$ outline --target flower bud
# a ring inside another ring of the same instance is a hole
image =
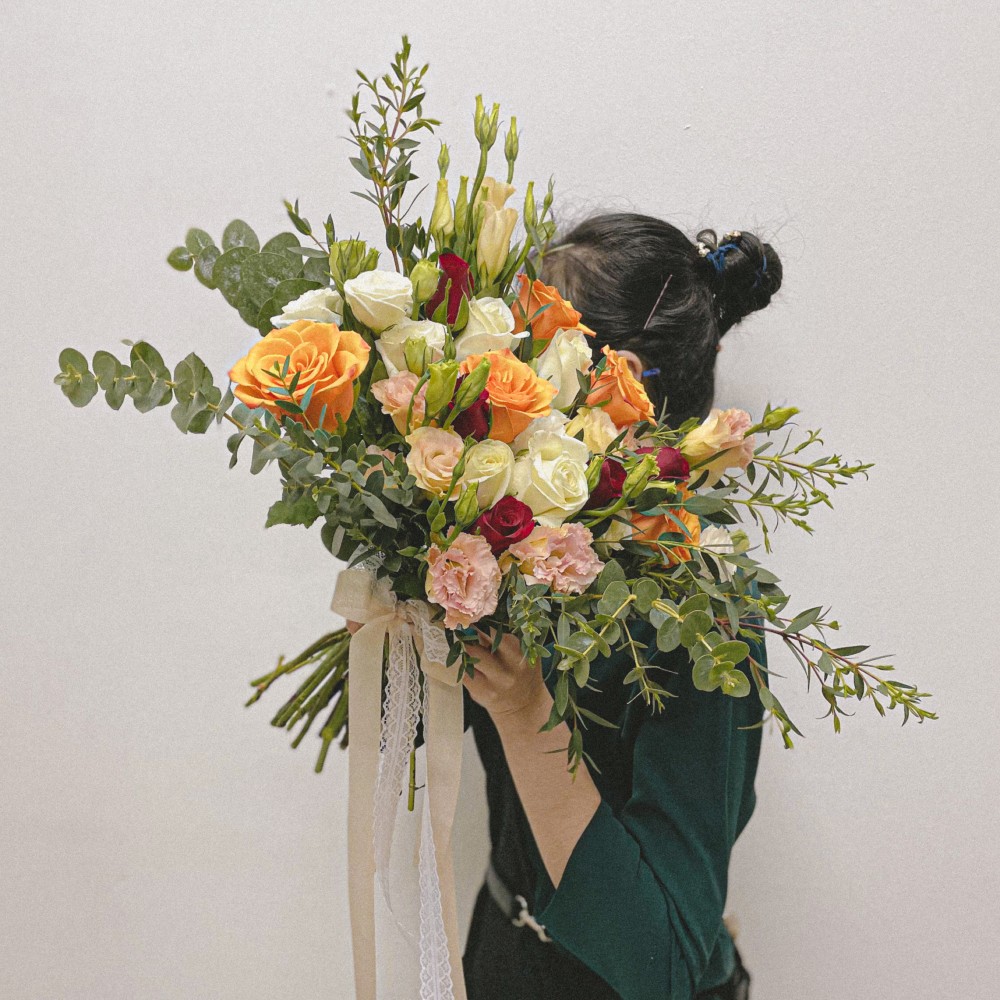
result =
[[[655,456],[647,454],[628,472],[622,487],[622,496],[627,498],[639,494],[646,486],[652,476],[657,473],[658,468]]]
[[[445,178],[450,165],[450,153],[447,145],[442,142],[438,160],[438,165],[441,179]]]
[[[523,213],[523,218],[527,227],[534,227],[537,223],[537,212],[535,204],[533,189],[534,181],[530,181],[527,187],[524,204]]]
[[[588,491],[592,493],[599,483],[604,460],[604,456],[596,455],[591,460],[587,468],[586,475]]]
[[[488,281],[492,281],[502,272],[508,256],[512,234],[517,221],[517,211],[512,208],[504,208],[498,211],[491,203],[487,202],[483,205],[485,212],[477,243],[477,259],[481,269],[485,271]]]
[[[467,187],[469,178],[463,175],[460,179],[459,191],[455,201],[454,218],[454,228],[461,233],[465,231],[467,225],[469,208]]]
[[[417,262],[410,274],[410,278],[413,289],[413,296],[416,304],[421,304],[429,300],[436,292],[442,272],[433,261],[425,258]]]
[[[490,370],[490,361],[484,357],[472,371],[462,380],[455,397],[455,410],[461,411],[467,408],[477,401],[485,388]]]
[[[517,129],[516,117],[512,117],[508,131],[505,138],[505,157],[507,161],[509,170],[509,180],[512,179],[514,166],[519,150],[519,139]]]
[[[477,492],[476,488],[464,487],[455,506],[455,515],[457,523],[463,527],[473,522],[479,516],[479,507],[477,499]]]
[[[446,178],[441,178],[437,183],[436,197],[428,227],[432,235],[440,241],[444,237],[451,235],[454,231],[454,216],[448,188],[448,182]]]
[[[333,283],[339,287],[346,281],[356,277],[364,272],[373,270],[377,267],[379,252],[373,248],[369,249],[364,241],[356,239],[349,239],[336,242],[330,247],[330,270]]]
[[[428,382],[426,394],[426,412],[432,418],[451,401],[455,391],[455,386],[459,372],[459,364],[454,361],[441,361],[430,365],[427,369],[428,377]]]
[[[794,407],[784,407],[768,411],[756,428],[751,428],[747,433],[751,433],[756,430],[761,430],[767,432],[771,432],[784,426],[790,418],[800,412],[798,408]]]
[[[432,349],[422,337],[410,337],[404,342],[403,351],[407,369],[417,375],[422,376],[431,362],[433,355]]]

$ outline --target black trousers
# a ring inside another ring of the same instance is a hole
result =
[[[463,961],[468,1000],[620,1000],[619,996],[601,977],[556,944],[541,941],[534,931],[526,927],[516,927],[497,905],[485,884],[477,897]],[[699,994],[695,1000],[748,1000],[750,979],[737,952],[737,966],[731,979],[716,989]]]

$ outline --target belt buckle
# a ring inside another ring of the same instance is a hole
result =
[[[513,925],[517,927],[527,927],[534,931],[538,937],[543,942],[552,942],[551,937],[547,934],[544,926],[538,923],[528,909],[527,900],[522,895],[515,895],[515,902],[519,905],[520,909],[517,917],[510,918]]]

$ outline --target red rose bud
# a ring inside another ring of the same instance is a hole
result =
[[[600,477],[587,502],[584,509],[591,509],[602,508],[621,497],[626,475],[624,466],[615,459],[606,458],[601,466]]]
[[[473,403],[462,410],[452,423],[452,429],[464,438],[471,437],[477,441],[483,440],[489,436],[490,428],[490,416],[489,393],[484,389]],[[459,397],[458,391],[468,376],[462,374],[456,383],[455,400]],[[454,400],[449,406],[449,412],[455,408]]]
[[[690,469],[688,461],[678,449],[667,446],[663,446],[656,451],[656,459],[658,470],[656,478],[660,480],[685,480],[689,477]],[[639,455],[654,453],[652,447],[643,447],[636,450]]]
[[[448,324],[455,324],[463,297],[472,297],[472,284],[469,264],[455,253],[447,252],[440,255],[437,264],[443,273],[439,281],[437,290],[425,305],[425,314],[431,318],[444,300],[447,283],[452,282],[448,295],[447,318]]]
[[[481,535],[489,544],[495,556],[505,551],[512,545],[530,535],[535,526],[531,510],[528,505],[512,496],[504,496],[492,508],[480,515],[475,524]]]

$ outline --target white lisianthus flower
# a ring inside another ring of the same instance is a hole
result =
[[[343,301],[336,289],[331,287],[308,290],[285,305],[281,313],[271,318],[271,323],[275,329],[280,329],[300,320],[340,325],[343,320]]]
[[[592,358],[585,334],[580,330],[559,329],[551,339],[545,350],[538,358],[535,366],[538,375],[552,383],[559,390],[551,405],[555,409],[563,409],[570,406],[580,390],[577,374],[589,371],[592,366]]]
[[[479,299],[474,299],[469,302],[469,316],[467,324],[455,340],[456,359],[460,362],[470,355],[509,348],[515,338],[514,332],[515,320],[510,309],[501,298],[486,297]],[[517,335],[517,339],[527,335],[526,331]]]
[[[478,505],[481,510],[487,510],[510,491],[514,465],[514,455],[509,445],[495,439],[486,439],[473,445],[466,454],[464,473],[461,478],[461,485],[475,488]]]
[[[523,431],[514,438],[511,446],[516,454],[528,449],[531,438],[537,433],[553,432],[563,433],[568,421],[566,415],[557,410],[553,410],[550,414],[533,420]]]
[[[589,451],[582,442],[556,431],[547,431],[534,434],[529,441],[527,454],[515,461],[512,483],[513,495],[528,505],[539,524],[547,526],[558,526],[582,508],[590,495],[586,474]]]
[[[594,548],[601,559],[608,560],[612,554],[622,548],[622,542],[631,538],[633,530],[631,523],[616,519],[612,519],[604,533],[594,541]]]
[[[566,433],[573,436],[583,431],[583,441],[593,453],[603,453],[620,432],[603,407],[581,407],[566,427]]]
[[[713,553],[735,553],[735,543],[730,533],[723,528],[716,526],[712,526],[701,531],[700,536],[700,547]],[[733,567],[726,561],[719,559],[716,561],[719,567],[722,578],[728,582],[732,579]]]
[[[414,338],[422,341],[432,350],[431,362],[443,359],[443,351],[448,330],[444,325],[427,320],[414,320],[406,319],[384,330],[376,342],[376,347],[390,376],[408,370],[404,353],[407,340]]]
[[[344,292],[347,303],[358,320],[363,323],[376,333],[380,333],[409,316],[413,306],[413,289],[409,278],[395,272],[373,270],[365,272],[344,282]]]

